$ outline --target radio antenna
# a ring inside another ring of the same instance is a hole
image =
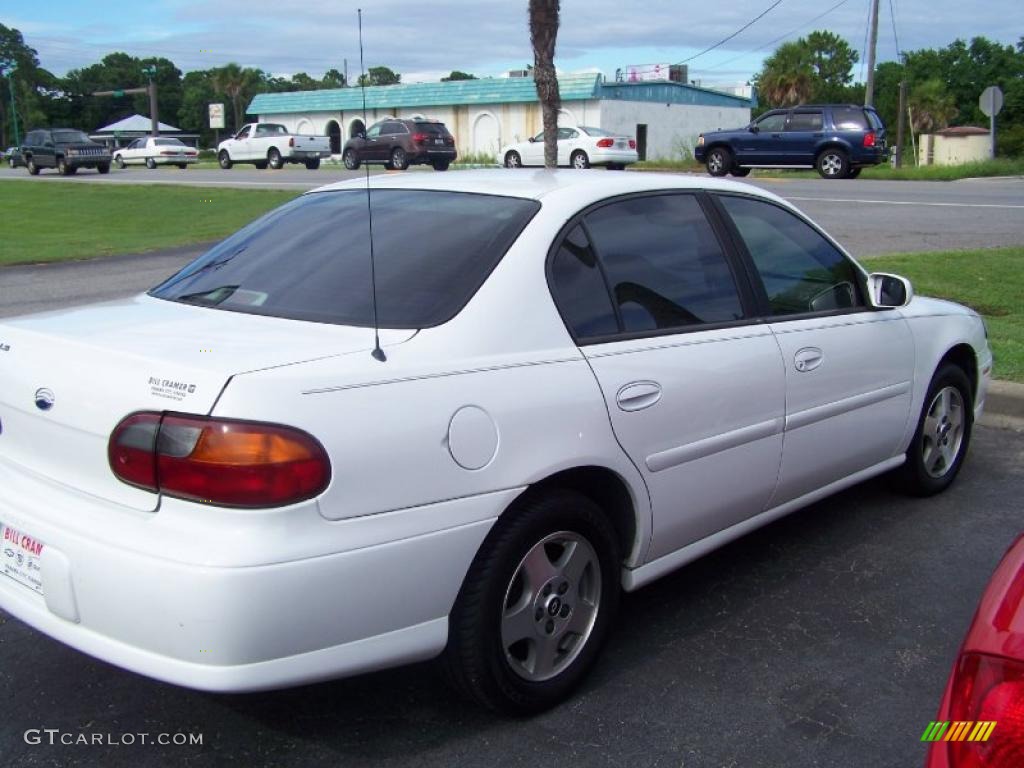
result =
[[[380,345],[375,271],[375,261],[373,235],[373,222],[369,165],[364,163],[365,171],[365,184],[368,215],[369,237],[369,248],[371,275],[371,296],[375,346],[371,354],[373,358],[381,362],[385,362],[387,358]],[[363,51],[362,26],[362,10],[357,8],[361,78],[360,83],[362,98],[363,123],[365,136],[367,118],[366,95],[366,79]]]

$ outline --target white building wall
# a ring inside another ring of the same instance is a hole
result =
[[[919,165],[955,165],[988,160],[991,146],[990,135],[986,134],[959,136],[947,136],[936,134],[921,134],[919,141]]]
[[[563,102],[559,125],[588,125],[635,136],[637,124],[647,124],[647,158],[682,158],[681,147],[691,152],[699,132],[744,125],[750,121],[750,109],[593,99]],[[509,104],[463,105],[440,107],[412,107],[393,110],[371,109],[367,111],[365,128],[390,115],[405,119],[422,116],[444,122],[456,139],[456,146],[460,156],[498,155],[502,146],[526,140],[543,130],[540,103],[513,103]],[[339,122],[342,144],[363,121],[362,110],[341,111],[285,114],[260,114],[259,121],[280,123],[296,134],[327,135],[328,121]]]
[[[699,134],[708,131],[741,127],[750,123],[750,109],[745,107],[725,107],[658,103],[605,99],[600,104],[600,128],[633,136],[637,135],[637,125],[647,124],[646,159],[683,159],[691,156]]]

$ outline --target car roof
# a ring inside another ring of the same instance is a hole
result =
[[[582,203],[632,193],[672,190],[700,190],[741,192],[784,203],[774,194],[749,184],[714,178],[705,175],[640,172],[618,172],[603,170],[548,170],[539,169],[484,169],[447,172],[410,171],[400,174],[380,174],[369,176],[371,190],[398,189],[430,190],[498,195],[538,200],[560,193],[571,195]],[[367,183],[365,177],[339,182],[315,189],[311,193],[339,190],[364,189]]]

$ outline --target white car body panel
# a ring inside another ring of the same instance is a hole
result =
[[[640,158],[635,148],[629,148],[629,142],[634,140],[632,136],[589,136],[581,126],[567,127],[563,126],[559,130],[575,132],[575,137],[559,139],[557,143],[558,166],[570,166],[573,154],[577,151],[585,152],[592,167],[612,164],[625,165],[637,162]],[[524,166],[544,166],[544,142],[540,140],[528,140],[507,145],[500,150],[499,162],[503,163],[509,152],[518,152]],[[600,147],[596,145],[600,138],[612,138],[615,144],[611,147]]]
[[[564,470],[597,467],[621,481],[631,501],[632,541],[623,546],[623,586],[633,589],[772,519],[899,464],[913,433],[929,380],[946,352],[964,344],[977,354],[977,414],[992,370],[981,319],[961,306],[917,297],[905,308],[783,322],[762,323],[576,346],[551,297],[544,268],[548,251],[567,221],[582,208],[613,196],[655,190],[729,190],[783,203],[774,195],[737,183],[694,177],[599,172],[483,172],[373,176],[376,188],[440,189],[536,198],[542,206],[468,304],[452,320],[430,329],[380,331],[387,362],[372,359],[373,330],[223,311],[147,297],[5,320],[0,331],[0,522],[42,543],[41,593],[0,575],[0,607],[72,647],[158,679],[205,690],[244,691],[295,685],[428,658],[444,649],[448,616],[470,564],[492,525],[524,490]],[[106,443],[117,422],[137,410],[165,410],[287,424],[315,435],[332,459],[332,481],[319,496],[288,507],[236,510],[160,496],[118,482],[106,465]],[[808,347],[820,348],[825,358],[813,371],[795,371],[795,354]],[[44,386],[57,396],[53,410],[39,412],[32,398]],[[628,386],[657,380],[661,398],[649,404],[650,390]],[[327,189],[362,187],[360,179]]]

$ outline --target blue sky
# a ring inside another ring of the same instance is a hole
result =
[[[483,76],[497,74],[532,63],[525,0],[331,0],[272,0],[151,0],[145,3],[116,0],[98,5],[77,0],[49,0],[21,4],[0,14],[0,22],[19,29],[38,52],[43,66],[58,74],[96,61],[110,51],[123,50],[138,56],[162,55],[186,70],[219,66],[232,61],[286,76],[302,70],[316,77],[332,66],[341,69],[347,57],[350,76],[359,73],[356,8],[363,6],[366,66],[389,65],[408,82],[435,79],[455,68]],[[562,19],[555,64],[563,71],[598,69],[610,75],[621,65],[683,61],[726,37],[773,4],[774,0],[733,0],[727,4],[650,0],[640,4],[616,0],[562,0]],[[828,29],[846,38],[859,53],[864,47],[869,0],[849,0],[817,21],[812,21],[840,0],[785,0],[730,42],[689,62],[690,77],[708,84],[745,82],[777,44],[816,29]],[[879,61],[896,58],[893,16],[901,50],[944,46],[957,37],[982,36],[1012,44],[1024,33],[1024,13],[1020,0],[986,0],[985,4],[948,0],[882,0],[879,30]],[[863,67],[860,63],[853,74],[861,80]]]

